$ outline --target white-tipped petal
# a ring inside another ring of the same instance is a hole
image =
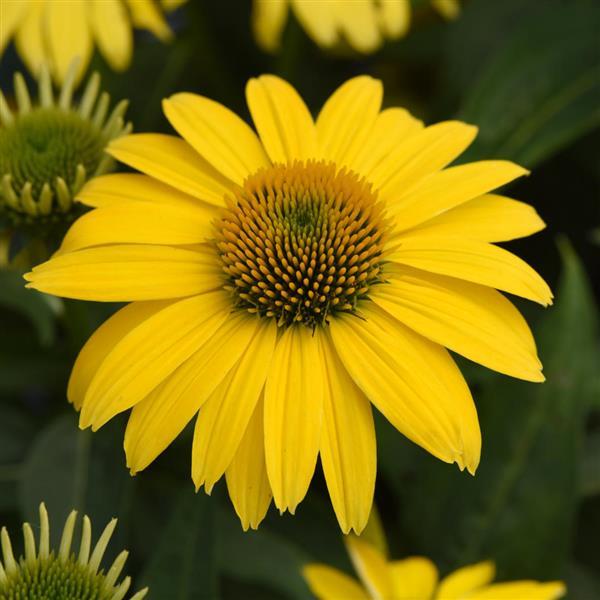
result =
[[[6,572],[9,576],[17,571],[17,564],[15,560],[11,543],[6,527],[3,527],[0,533],[0,545],[2,549],[5,568]]]
[[[105,583],[105,588],[110,588],[114,586],[117,580],[120,575],[130,553],[124,550],[117,557],[108,571],[106,576]]]
[[[41,503],[39,508],[40,526],[39,558],[44,559],[49,556],[49,543],[50,531],[48,513],[45,504]]]
[[[46,108],[51,107],[54,103],[51,79],[49,71],[45,64],[40,67],[40,69],[38,81],[40,102],[41,106]]]
[[[88,565],[91,571],[95,573],[98,569],[109,542],[117,523],[117,519],[113,518],[105,528],[98,541],[93,551],[90,559]]]
[[[80,549],[78,560],[79,564],[84,566],[88,564],[90,554],[91,542],[91,523],[89,519],[86,514],[83,519],[83,528]]]
[[[25,553],[25,559],[28,566],[32,567],[35,565],[36,557],[36,549],[35,540],[32,529],[29,523],[23,523],[23,530]]]
[[[122,582],[114,593],[110,600],[123,600],[131,584],[131,579],[128,575]]]
[[[69,515],[64,526],[59,549],[58,557],[63,562],[69,558],[77,514],[77,511],[73,510]]]
[[[82,117],[87,119],[91,114],[94,105],[98,96],[100,85],[100,75],[95,71],[89,79],[79,105],[79,113]]]
[[[18,110],[20,115],[27,114],[31,109],[32,105],[31,100],[25,80],[23,76],[19,71],[14,76],[14,87]]]

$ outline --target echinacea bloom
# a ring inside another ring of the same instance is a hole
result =
[[[76,76],[76,84],[86,70],[96,44],[104,58],[113,70],[122,71],[128,67],[131,59],[133,43],[133,28],[144,28],[163,41],[169,41],[173,34],[165,20],[160,4],[154,0],[0,0],[0,58],[12,38],[19,55],[32,73],[38,76],[41,65],[49,63],[55,80],[60,84],[65,80],[72,60],[76,58],[80,59]],[[173,10],[186,0],[160,0],[164,10]]]
[[[100,565],[117,522],[115,518],[108,523],[93,549],[91,545],[92,533],[90,518],[84,516],[80,545],[77,551],[72,546],[78,512],[72,510],[65,523],[58,550],[50,549],[50,528],[48,514],[43,503],[39,507],[40,522],[38,543],[29,522],[23,524],[24,555],[18,559],[14,556],[11,541],[6,528],[1,528],[0,537],[3,559],[0,563],[0,599],[55,599],[62,598],[70,600],[124,600],[131,585],[131,578],[127,577],[117,583],[128,556],[128,551],[121,551],[110,568],[105,570]],[[142,600],[149,591],[145,588],[131,596],[129,600]]]
[[[14,77],[14,94],[16,105],[13,110],[0,90],[0,233],[10,237],[12,231],[37,240],[47,240],[64,235],[67,225],[81,213],[81,205],[74,205],[74,197],[89,178],[111,171],[115,160],[104,152],[110,141],[131,131],[131,125],[123,122],[128,101],[122,100],[110,111],[110,98],[107,93],[100,93],[100,79],[97,73],[91,76],[79,102],[74,102],[72,97],[76,64],[73,63],[62,87],[55,97],[47,68],[40,71],[38,99],[31,97],[22,74],[16,73]]]
[[[350,46],[355,51],[366,54],[374,52],[387,40],[395,40],[405,35],[410,27],[411,15],[411,0],[253,0],[252,25],[257,43],[266,51],[273,52],[279,49],[290,9],[311,40],[323,48],[331,48],[343,42]],[[444,18],[453,19],[458,15],[459,7],[458,0],[431,0],[431,3]]]
[[[429,559],[422,557],[412,557],[401,560],[391,561],[375,546],[351,534],[346,539],[346,547],[361,582],[339,570],[322,564],[308,564],[302,572],[313,594],[320,600],[428,600],[557,600],[566,594],[565,585],[561,581],[539,582],[530,580],[492,583],[495,576],[494,564],[488,561],[460,568],[440,580],[435,566]]]
[[[231,498],[245,528],[259,525],[273,496],[278,510],[293,512],[308,490],[319,453],[335,511],[343,531],[363,529],[371,509],[376,470],[376,450],[371,401],[400,432],[439,458],[474,473],[479,461],[481,440],[476,410],[469,389],[444,345],[491,368],[526,380],[543,381],[532,335],[520,313],[495,288],[548,305],[552,297],[548,286],[526,263],[493,243],[527,235],[545,226],[531,206],[488,192],[528,172],[508,161],[483,161],[445,169],[475,138],[476,128],[454,120],[427,127],[400,107],[381,110],[382,83],[365,75],[348,81],[329,98],[315,121],[294,87],[278,77],[267,75],[249,81],[245,93],[257,133],[223,105],[198,95],[181,92],[164,101],[164,113],[180,135],[139,134],[117,139],[108,150],[114,157],[144,174],[118,174],[95,179],[78,195],[81,202],[96,208],[73,224],[56,256],[26,275],[30,287],[59,296],[100,301],[131,301],[92,336],[76,360],[67,395],[81,413],[80,426],[96,430],[117,414],[132,409],[124,441],[128,465],[133,474],[147,467],[174,439],[198,412],[192,454],[192,480],[209,491],[225,472]]]

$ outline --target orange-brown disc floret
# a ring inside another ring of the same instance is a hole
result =
[[[217,245],[228,280],[228,287],[236,297],[236,305],[260,316],[275,318],[282,327],[300,323],[312,328],[327,323],[328,316],[340,312],[355,312],[360,299],[365,298],[370,286],[382,281],[381,258],[385,225],[382,206],[369,184],[353,172],[324,161],[298,161],[287,165],[277,164],[251,175],[228,201],[228,207],[218,225]]]

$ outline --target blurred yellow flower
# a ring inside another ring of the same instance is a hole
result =
[[[264,50],[272,52],[279,49],[290,9],[309,36],[320,46],[327,48],[335,46],[343,41],[356,51],[365,54],[376,51],[385,40],[397,39],[408,33],[411,17],[411,0],[253,0],[252,25],[257,42]],[[431,0],[431,4],[447,19],[453,19],[458,15],[459,7],[458,0]]]
[[[44,503],[39,506],[40,523],[38,543],[29,523],[23,523],[24,555],[16,559],[14,555],[11,541],[5,526],[0,530],[0,543],[2,550],[2,560],[0,564],[0,600],[59,600],[124,600],[131,585],[131,577],[126,577],[118,584],[122,571],[128,557],[128,551],[123,551],[118,555],[109,569],[101,569],[101,563],[117,523],[116,519],[111,520],[99,537],[96,545],[92,547],[92,524],[88,517],[84,515],[79,549],[77,554],[71,549],[76,527],[77,511],[72,511],[65,522],[58,550],[50,549],[50,522]],[[149,591],[145,588],[130,596],[130,600],[143,600]]]
[[[362,530],[370,513],[376,472],[376,444],[370,401],[404,434],[438,458],[474,473],[479,461],[481,440],[476,410],[467,384],[444,346],[500,372],[531,381],[544,381],[533,338],[522,316],[496,288],[547,305],[553,296],[542,278],[521,259],[492,243],[526,236],[545,227],[531,206],[488,192],[528,173],[520,165],[498,159],[445,168],[470,145],[478,129],[454,120],[426,127],[402,108],[381,109],[383,84],[365,75],[347,81],[327,101],[315,121],[294,87],[278,77],[265,75],[247,82],[246,97],[257,133],[229,109],[205,97],[181,92],[164,101],[164,113],[182,137],[140,133],[114,141],[108,149],[112,156],[144,174],[117,174],[94,179],[77,197],[95,209],[72,225],[57,256],[28,273],[29,286],[58,296],[100,301],[131,301],[92,336],[76,360],[67,397],[81,411],[80,426],[97,429],[119,413],[133,408],[124,441],[128,465],[134,474],[149,465],[198,413],[192,456],[192,479],[209,492],[225,472],[230,494],[245,528],[260,523],[273,496],[278,509],[293,512],[308,490],[319,453],[336,515],[343,530]]]
[[[346,536],[346,546],[354,567],[360,578],[360,582],[337,569],[321,564],[309,564],[304,569],[303,574],[313,594],[320,600],[534,600],[556,600],[566,593],[565,585],[559,581],[543,583],[530,580],[492,583],[495,575],[494,563],[483,562],[458,569],[439,581],[437,569],[429,559],[422,557],[411,557],[403,560],[391,561],[373,545],[355,536]]]
[[[37,75],[42,64],[50,64],[54,79],[59,83],[63,82],[73,59],[80,58],[75,82],[80,80],[89,63],[95,43],[113,70],[121,71],[127,68],[131,60],[133,40],[132,27],[147,29],[163,41],[170,40],[172,33],[163,16],[161,9],[155,0],[0,0],[0,58],[12,38],[19,54],[31,72]],[[162,6],[168,10],[174,9],[186,0],[161,0]]]

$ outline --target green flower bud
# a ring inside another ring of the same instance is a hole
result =
[[[130,132],[132,125],[123,121],[128,102],[122,100],[109,113],[110,99],[107,93],[100,93],[100,78],[96,72],[91,76],[78,103],[73,101],[73,84],[77,64],[73,62],[70,72],[57,96],[53,92],[50,76],[47,69],[43,68],[39,77],[37,102],[32,98],[22,75],[16,72],[14,79],[15,108],[11,110],[4,94],[0,91],[0,219],[8,229],[24,233],[36,239],[50,239],[61,236],[66,226],[81,213],[82,207],[74,203],[75,196],[87,180],[111,170],[114,165],[112,158],[104,151],[111,140]]]
[[[0,532],[0,541],[3,559],[0,563],[0,600],[124,600],[131,584],[131,579],[127,577],[117,583],[128,555],[126,551],[121,552],[106,572],[99,566],[116,525],[116,519],[111,520],[92,549],[91,542],[92,536],[90,519],[84,515],[81,539],[78,551],[71,550],[78,512],[72,511],[65,523],[58,551],[51,550],[49,542],[49,518],[43,502],[39,508],[40,520],[40,533],[37,545],[33,531],[28,522],[23,524],[24,546],[24,557],[15,558],[9,536],[5,526]],[[148,592],[146,588],[132,595],[131,600],[142,600]]]

